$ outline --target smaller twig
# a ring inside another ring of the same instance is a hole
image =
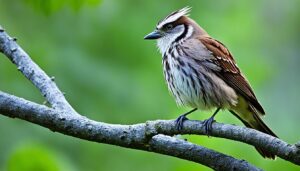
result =
[[[250,145],[264,149],[278,156],[279,157],[298,165],[300,165],[300,153],[296,146],[289,144],[282,140],[253,129],[249,128],[232,125],[228,124],[224,124],[215,122],[212,126],[211,136],[230,139],[246,143]],[[183,130],[178,131],[174,125],[174,121],[169,121],[161,120],[163,121],[156,120],[158,121],[148,121],[147,125],[152,128],[152,134],[156,134],[159,133],[167,135],[185,134],[189,134],[206,135],[206,131],[202,121],[198,121],[188,120],[184,122],[183,126]]]
[[[17,69],[37,87],[45,98],[51,105],[55,109],[67,111],[71,111],[75,116],[77,113],[67,101],[64,96],[64,95],[58,88],[55,83],[53,78],[49,78],[45,72],[35,63],[31,59],[27,53],[16,43],[17,38],[13,38],[6,34],[3,28],[0,25],[0,51],[6,55],[17,67]]]

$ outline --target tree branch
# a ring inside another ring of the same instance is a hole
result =
[[[184,129],[181,131],[176,130],[175,120],[164,120],[148,121],[145,123],[130,125],[116,125],[93,121],[83,116],[78,115],[74,116],[67,113],[58,111],[8,94],[0,92],[0,113],[7,116],[15,118],[16,117],[46,127],[53,131],[87,140],[127,147],[135,148],[141,146],[155,135],[162,134],[171,136],[181,134],[186,134],[205,135],[205,127],[203,126],[203,122],[189,120],[184,122]],[[211,136],[224,138],[242,142],[270,151],[280,157],[295,164],[300,165],[300,148],[296,145],[291,145],[281,140],[250,128],[214,122],[213,124]]]
[[[91,141],[102,143],[115,145],[135,149],[144,150],[172,156],[184,159],[205,165],[216,170],[261,170],[243,160],[239,160],[227,155],[215,151],[198,145],[195,145],[186,141],[157,133],[153,135],[153,130],[156,130],[154,122],[150,124],[121,125],[98,122],[89,119],[83,116],[77,115],[73,115],[46,107],[2,92],[0,92],[0,113],[8,117],[19,118],[42,126],[48,128],[54,132],[58,132],[75,137]],[[158,124],[164,124],[165,127],[169,125],[173,128],[175,128],[174,121],[157,121]]]
[[[6,116],[19,118],[42,126],[61,133],[86,140],[115,145],[119,146],[164,154],[196,162],[217,170],[260,170],[246,161],[236,159],[232,157],[198,145],[172,137],[172,135],[181,134],[190,134],[205,135],[205,130],[201,121],[188,121],[184,122],[184,128],[181,132],[176,129],[174,120],[167,120],[147,121],[146,123],[131,125],[119,125],[97,122],[80,115],[72,108],[56,85],[46,74],[41,68],[37,66],[23,50],[17,44],[14,39],[8,36],[0,26],[0,51],[4,53],[18,68],[41,92],[48,101],[52,105],[53,109],[42,105],[37,104],[15,96],[0,92],[0,112]],[[243,142],[269,151],[284,159],[294,163],[300,165],[300,144],[291,145],[281,140],[249,128],[218,123],[214,123],[212,127],[212,136],[225,138]]]

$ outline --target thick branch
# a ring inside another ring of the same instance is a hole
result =
[[[16,43],[16,39],[11,37],[5,33],[2,27],[0,25],[0,52],[4,53],[17,67],[20,72],[35,85],[46,99],[52,106],[53,108],[61,110],[72,111],[72,114],[76,114],[76,113],[69,103],[68,103],[63,94],[58,88],[55,83],[53,79],[49,78],[45,72],[36,64],[32,61],[28,54]]]
[[[72,116],[19,98],[0,92],[0,112],[5,115],[11,117],[15,117],[26,120],[65,134],[88,140],[128,147],[134,146],[134,148],[144,146],[144,143],[154,135],[163,134],[172,136],[178,134],[190,134],[205,135],[205,129],[201,121],[188,121],[184,122],[184,129],[179,132],[177,131],[174,120],[167,120],[149,121],[145,124],[125,125],[116,125],[93,121],[81,116]],[[300,148],[295,145],[291,145],[279,139],[249,128],[237,126],[218,123],[214,123],[213,126],[212,136],[230,139],[246,143],[270,151],[278,156],[295,164],[300,165]]]
[[[164,154],[196,162],[207,166],[216,170],[261,170],[243,160],[238,160],[234,158],[207,148],[165,135],[162,135],[155,131],[160,129],[164,132],[163,128],[169,125],[172,129],[168,134],[172,135],[176,133],[175,129],[174,121],[157,121],[157,124],[163,126],[155,128],[155,122],[149,122],[145,124],[125,125],[108,124],[94,121],[79,115],[73,115],[46,107],[2,92],[0,92],[0,113],[6,116],[23,119],[50,129],[50,130],[86,140],[109,144],[117,145],[119,146]]]

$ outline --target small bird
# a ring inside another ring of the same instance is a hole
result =
[[[219,41],[213,38],[201,27],[193,20],[188,17],[190,10],[189,6],[173,12],[158,22],[154,31],[144,37],[144,39],[156,39],[158,47],[162,56],[163,69],[164,77],[167,83],[169,91],[174,95],[177,105],[185,105],[193,108],[192,110],[179,116],[176,121],[177,129],[183,129],[183,121],[187,120],[187,115],[197,110],[209,110],[215,108],[216,110],[210,118],[204,121],[206,132],[208,136],[212,129],[212,125],[215,115],[222,109],[227,109],[247,126],[273,136],[277,137],[269,127],[263,122],[261,118],[265,113],[263,108],[258,101],[249,83],[238,67],[232,55],[226,47]],[[256,147],[257,151],[264,157],[274,159],[275,155],[265,150]]]

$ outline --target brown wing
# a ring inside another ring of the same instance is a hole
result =
[[[217,65],[221,67],[221,71],[216,71],[215,73],[224,80],[227,84],[233,88],[248,101],[262,114],[265,114],[263,109],[261,105],[259,103],[253,91],[248,82],[243,76],[236,64],[236,63],[231,54],[225,46],[220,42],[210,37],[202,36],[203,37],[199,37],[199,39],[204,45],[213,55],[215,58],[214,60]]]

